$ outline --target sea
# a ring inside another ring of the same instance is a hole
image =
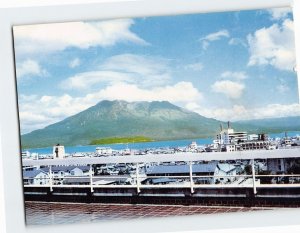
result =
[[[135,150],[153,149],[166,148],[174,148],[185,147],[194,142],[201,146],[202,145],[204,146],[212,143],[214,139],[213,137],[209,138],[187,139],[180,140],[158,141],[148,142],[132,143],[128,143],[97,145],[88,145],[84,146],[80,145],[74,146],[65,146],[65,153],[72,154],[78,152],[95,152],[97,147],[109,147],[115,150],[122,150],[127,148]],[[300,136],[300,131],[293,131],[285,133],[285,132],[280,133],[268,134],[269,138],[283,138],[287,134],[288,137]],[[30,153],[47,154],[52,154],[53,147],[48,147],[46,148],[39,148],[27,149]]]

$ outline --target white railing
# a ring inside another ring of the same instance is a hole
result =
[[[110,175],[100,176],[95,176],[91,164],[88,176],[77,176],[55,177],[53,176],[52,167],[50,165],[48,177],[44,178],[31,178],[24,180],[24,187],[48,187],[52,193],[54,188],[90,188],[91,193],[98,188],[135,188],[139,194],[142,189],[171,188],[189,188],[191,193],[195,193],[195,189],[208,188],[252,188],[255,195],[258,188],[289,188],[300,187],[300,174],[289,174],[263,175],[255,174],[255,164],[253,159],[250,163],[252,170],[252,174],[224,175],[225,176],[213,175],[207,175],[203,176],[199,175],[194,175],[192,170],[193,166],[192,160],[189,163],[189,175],[179,176],[154,176],[148,175],[143,177],[139,170],[140,166],[137,162],[135,172],[134,176],[123,176],[119,175],[115,176]],[[173,179],[172,182],[165,181],[166,184],[152,184],[154,183],[143,184],[141,179],[149,180],[163,178]],[[265,184],[260,182],[261,178],[277,179],[277,181],[284,179],[288,179],[288,183],[267,183]],[[65,180],[70,180],[74,179],[80,180],[85,182],[78,182],[78,184],[66,184]],[[100,181],[109,180],[115,181],[115,183],[109,182],[106,184],[98,184],[97,181]],[[228,182],[215,183],[215,180],[219,180],[222,178]],[[131,179],[135,182],[129,184],[124,181]],[[202,185],[201,181],[206,181]]]

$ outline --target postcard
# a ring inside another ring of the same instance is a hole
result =
[[[143,218],[249,211],[300,206],[300,110],[298,99],[294,33],[292,12],[290,8],[179,15],[26,25],[13,26],[21,139],[23,180],[27,225],[58,224]]]

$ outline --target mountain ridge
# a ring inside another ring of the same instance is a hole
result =
[[[92,140],[105,137],[119,137],[142,136],[148,137],[154,140],[164,140],[173,139],[192,138],[209,136],[216,133],[219,128],[220,121],[211,118],[207,118],[195,113],[174,105],[167,101],[137,102],[129,102],[117,100],[113,101],[104,100],[85,110],[54,124],[48,126],[43,129],[35,130],[30,133],[22,135],[21,140],[22,147],[26,148],[50,146],[54,144],[59,143],[66,145],[88,145]]]
[[[212,137],[220,132],[220,124],[226,125],[226,123],[212,118],[208,118],[196,113],[175,105],[167,101],[155,101],[149,102],[145,101],[135,102],[129,102],[121,100],[116,100],[112,101],[104,100],[85,110],[56,123],[50,125],[43,128],[21,136],[21,142],[22,148],[30,148],[47,147],[59,143],[67,146],[82,145],[87,145],[96,139],[133,137],[142,136],[155,141],[164,140],[186,139]],[[281,118],[240,121],[232,122],[231,125],[237,131],[246,131],[249,133],[269,133],[287,130],[293,131],[300,130],[300,117],[290,118],[285,119]]]

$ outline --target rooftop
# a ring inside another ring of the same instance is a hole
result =
[[[23,178],[33,178],[37,176],[38,174],[42,173],[47,174],[43,171],[38,169],[34,169],[36,170],[23,171]]]
[[[148,174],[146,175],[157,174],[182,174],[184,173],[189,174],[190,171],[189,166],[190,165],[166,165],[168,166],[162,165],[158,165],[160,166],[156,166],[150,167],[146,173]],[[214,173],[215,169],[217,165],[216,163],[210,163],[208,164],[198,164],[192,165],[192,169],[193,173]]]
[[[119,156],[97,157],[91,157],[71,158],[59,159],[27,160],[23,160],[23,166],[50,165],[63,165],[67,166],[76,165],[76,166],[92,164],[124,163],[142,163],[159,162],[182,161],[188,162],[189,161],[213,161],[228,160],[251,159],[260,159],[283,158],[300,158],[300,148],[294,148],[292,149],[262,150],[237,151],[231,152],[209,152],[205,153],[182,152],[174,154],[157,154],[137,155]]]

